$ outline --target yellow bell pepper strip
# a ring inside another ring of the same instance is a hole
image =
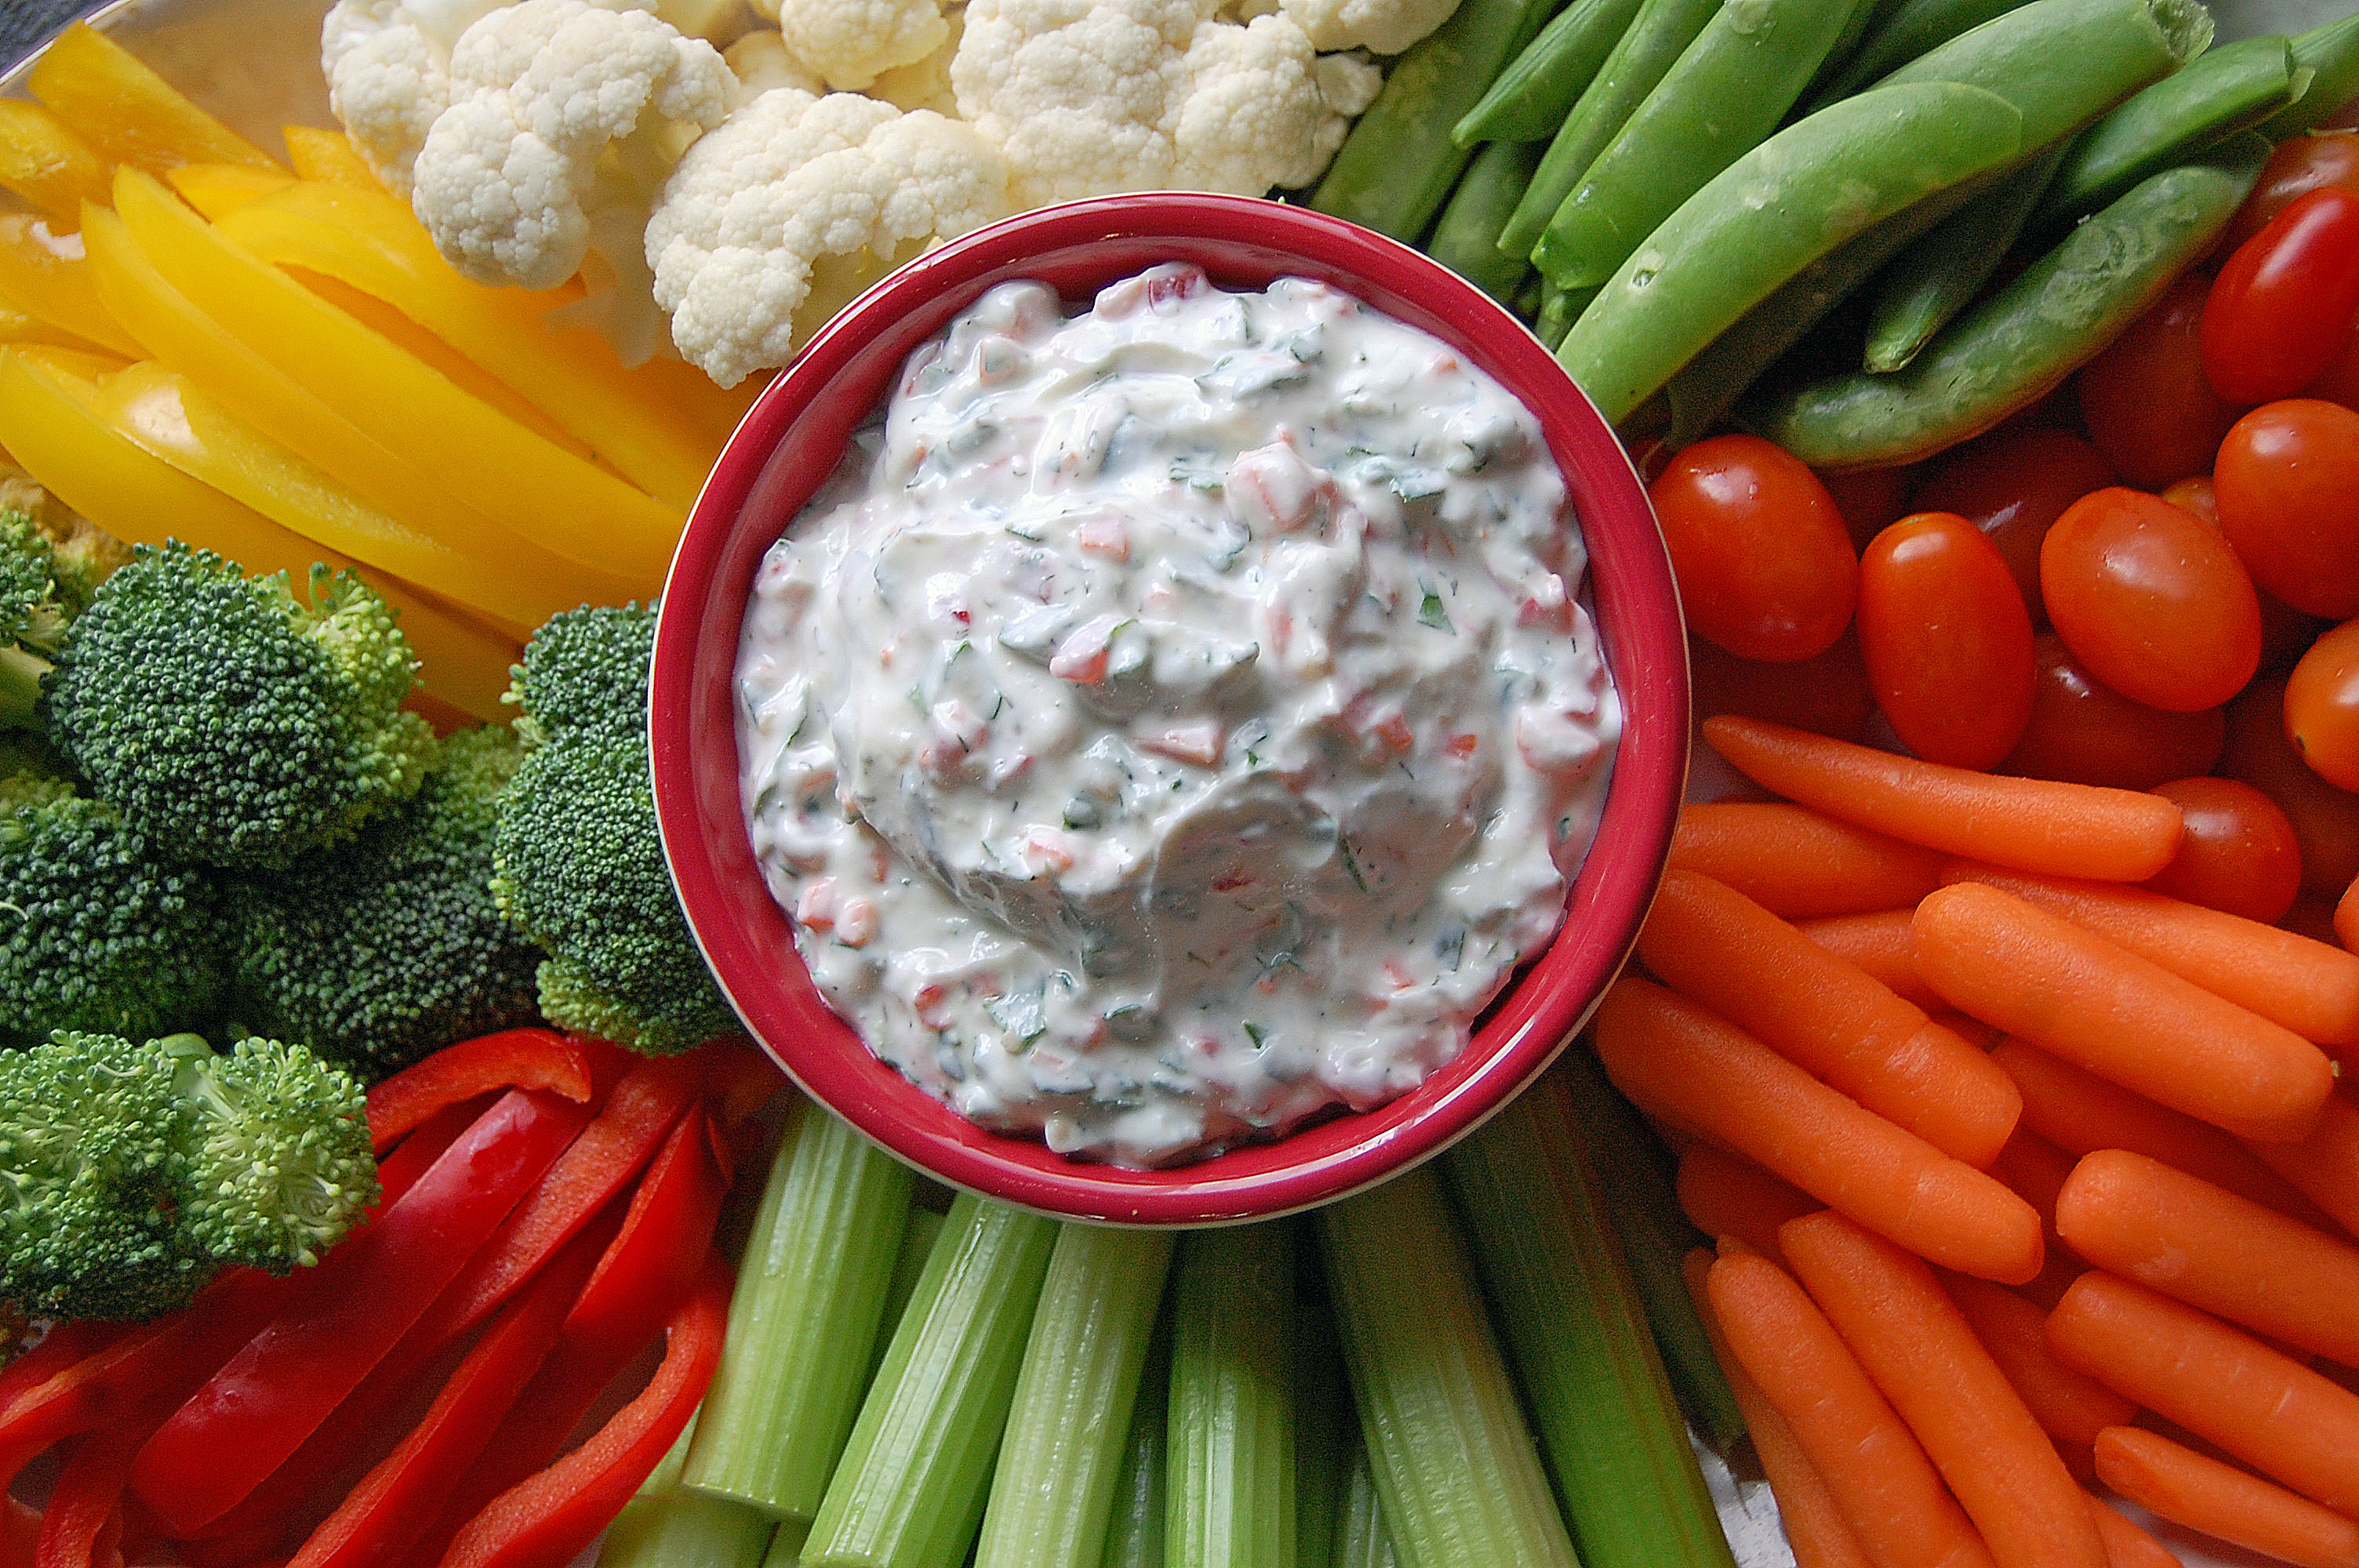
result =
[[[230,163],[191,163],[176,166],[165,175],[176,193],[209,219],[217,219],[221,214],[292,183],[294,178],[284,170]],[[107,199],[103,193],[98,200],[103,203]]]
[[[308,125],[291,124],[282,127],[282,135],[288,151],[290,166],[299,178],[383,192],[383,187],[341,131]]]
[[[92,405],[98,389],[89,373],[103,363],[54,350],[0,349],[0,447],[68,505],[125,542],[159,544],[171,535],[216,551],[253,572],[288,571],[296,585],[305,584],[313,561],[347,568],[349,559],[317,546],[231,498],[173,468],[114,430]],[[384,574],[363,568],[362,574],[398,612],[403,631],[421,661],[421,681],[427,694],[484,720],[501,719],[509,665],[521,656],[519,644],[470,618],[458,615]]]
[[[103,354],[106,351],[18,304],[4,288],[0,287],[0,343],[18,343],[49,346]],[[107,356],[118,363],[123,362],[119,356]]]
[[[0,213],[0,293],[19,308],[86,342],[102,346],[128,358],[140,357],[140,347],[113,318],[96,292],[82,234],[54,230],[43,217],[27,213]]]
[[[580,603],[619,603],[647,590],[632,579],[560,559],[492,523],[432,466],[419,467],[397,456],[299,386],[190,301],[158,273],[114,212],[87,209],[83,236],[91,250],[92,276],[108,308],[155,359],[190,377],[231,412],[332,477],[368,504],[476,560],[487,573],[535,578],[549,591]]]
[[[111,173],[109,164],[91,146],[44,106],[22,99],[0,99],[0,185],[41,211],[60,231],[76,227],[82,200],[107,200]]]
[[[276,168],[275,160],[208,113],[117,44],[83,21],[70,24],[38,58],[26,81],[31,93],[109,160],[158,172],[185,162],[228,162]]]
[[[606,352],[603,366],[582,332],[552,333],[538,319],[536,297],[474,285],[450,267],[408,207],[385,192],[302,181],[218,218],[221,235],[270,263],[326,274],[387,303],[515,388],[658,501],[686,512],[721,446],[692,416],[656,396]]]
[[[142,254],[189,303],[254,350],[287,378],[383,444],[386,450],[463,496],[499,526],[550,553],[632,580],[643,596],[658,590],[685,515],[529,432],[387,341],[320,299],[284,273],[230,242],[148,176],[125,168],[116,173],[115,209]]]

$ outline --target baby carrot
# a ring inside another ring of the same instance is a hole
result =
[[[1737,889],[1780,915],[1790,918],[1886,910],[1912,904],[1939,884],[1941,856],[1799,806],[1783,803],[1728,802],[1684,806],[1679,816],[1668,860],[1669,868],[1700,871]]]
[[[1944,881],[1969,879],[1995,886],[2094,931],[2170,971],[2281,1025],[2302,1037],[2330,1046],[2359,1044],[2359,956],[2294,932],[2135,887],[2020,874],[1969,862],[1955,862],[1944,871]]]
[[[2047,1312],[2026,1297],[2005,1287],[1954,1273],[1942,1281],[1948,1294],[2041,1427],[2055,1440],[2087,1448],[2106,1427],[2128,1423],[2138,1413],[2136,1404],[2093,1379],[2059,1362],[2047,1346],[2044,1330]]]
[[[2009,1283],[2028,1281],[2040,1271],[2041,1251],[2039,1219],[2031,1207],[1994,1178],[1947,1155],[1825,1086],[1707,1010],[1648,981],[1625,977],[1610,989],[1595,1019],[1595,1045],[1611,1078],[1643,1110],[1686,1123],[1893,1240],[1946,1266]]]
[[[1764,1257],[1741,1253],[1719,1257],[1706,1275],[1708,1300],[1734,1358],[1784,1419],[1823,1480],[1862,1549],[1877,1568],[1991,1568],[1994,1560],[1967,1515],[1947,1490],[1921,1445],[1817,1305],[1791,1278]]]
[[[1731,1236],[1754,1249],[1782,1262],[1776,1238],[1777,1227],[1787,1220],[1825,1206],[1816,1199],[1749,1161],[1724,1152],[1710,1143],[1697,1142],[1680,1155],[1675,1188],[1682,1212],[1701,1229],[1716,1239]]]
[[[2025,1098],[2022,1124],[2074,1159],[2105,1148],[2134,1151],[2310,1225],[2326,1218],[2322,1211],[2287,1180],[2270,1170],[2251,1150],[2219,1129],[2164,1106],[2020,1040],[2006,1037],[1992,1049],[1991,1059],[2007,1072]]]
[[[2245,1136],[2284,1141],[2299,1140],[2310,1129],[2332,1087],[2332,1065],[2317,1046],[2059,916],[1995,889],[1964,881],[1941,888],[1920,902],[1914,918],[1919,966],[1930,986],[1962,1010],[2148,1098]]]
[[[2021,1124],[1991,1166],[1991,1172],[2039,1214],[2043,1228],[2043,1269],[2037,1278],[2016,1288],[2044,1309],[2049,1309],[2087,1265],[2055,1233],[2054,1200],[2075,1163],[2072,1156]]]
[[[2359,1248],[2139,1153],[2115,1149],[2094,1152],[2082,1159],[2057,1198],[2059,1234],[2089,1261],[2266,1336],[2349,1365],[2359,1365]]]
[[[2277,1485],[2201,1454],[2160,1434],[2125,1426],[2107,1430],[2095,1444],[2097,1476],[2106,1486],[2161,1518],[2303,1568],[2359,1568],[2359,1523]]]
[[[1913,907],[1798,920],[1795,926],[1816,944],[1865,970],[1897,994],[1929,1011],[1945,1006],[1916,972],[1910,924]]]
[[[1665,876],[1638,940],[1639,957],[1658,979],[1727,1019],[1812,1075],[1951,1155],[1976,1166],[1986,1165],[2011,1132],[2021,1105],[2013,1082],[1984,1054],[1855,966],[1832,955],[1744,894],[1705,875],[1674,870]]]
[[[2051,781],[1991,774],[1919,760],[1735,715],[1717,715],[1703,721],[1703,738],[1732,764],[1768,790],[1859,826],[1919,845],[2022,870],[2114,881],[2141,881],[2160,871],[2175,855],[2183,827],[2178,806],[2159,795]]]
[[[2105,1568],[2104,1551],[2081,1490],[2043,1429],[1923,1261],[1835,1213],[1790,1220],[1779,1233],[1794,1273],[1908,1426],[1979,1531],[1999,1568]]]
[[[2247,1143],[2250,1152],[2335,1220],[2347,1232],[2359,1234],[2359,1110],[2339,1096],[2329,1100],[2314,1130],[2299,1142],[2280,1144]]]
[[[2110,1568],[2182,1568],[2180,1559],[2148,1532],[2093,1495],[2088,1503],[2105,1544]]]
[[[2047,1336],[2058,1357],[2304,1495],[2342,1513],[2359,1511],[2359,1396],[2243,1331],[2140,1284],[2093,1270],[2073,1283],[2049,1318]]]
[[[1777,1503],[1780,1521],[1799,1568],[1876,1568],[1859,1543],[1825,1480],[1801,1447],[1791,1428],[1735,1357],[1711,1306],[1706,1282],[1714,1255],[1701,1247],[1690,1249],[1682,1260],[1682,1276],[1744,1419],[1756,1455]]]

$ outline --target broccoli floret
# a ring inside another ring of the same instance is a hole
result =
[[[313,568],[309,609],[298,600],[285,573],[250,579],[221,557],[177,543],[135,548],[132,562],[110,577],[70,629],[47,687],[49,735],[131,826],[187,859],[236,870],[284,869],[304,855],[349,836],[377,812],[415,794],[433,751],[432,734],[425,719],[398,707],[415,685],[416,662],[386,602],[353,574]]]
[[[74,611],[57,581],[55,546],[28,511],[0,509],[0,726],[32,726],[36,721],[41,687]]]
[[[364,827],[354,841],[314,856],[285,872],[235,883],[227,901],[237,933],[235,993],[237,1016],[266,1034],[301,1042],[373,1080],[452,1042],[533,1021],[536,1011],[535,969],[540,953],[502,917],[490,893],[495,801],[524,754],[515,732],[500,726],[450,736],[418,795]]]
[[[194,1034],[135,1044],[116,1034],[59,1031],[46,1044],[0,1054],[0,1295],[34,1313],[71,1317],[147,1318],[180,1306],[223,1264],[241,1264],[281,1272],[315,1260],[356,1222],[379,1192],[359,1084],[300,1047],[249,1039],[222,1056]]]
[[[551,619],[528,643],[511,695],[524,709],[516,726],[529,750],[500,801],[495,843],[494,893],[506,917],[549,955],[538,970],[540,1009],[551,1022],[655,1054],[689,1049],[737,1027],[686,926],[663,860],[653,803],[646,715],[655,609],[626,608],[568,611]]]
[[[83,796],[64,778],[30,767],[0,779],[0,1044],[28,1045],[55,1027],[143,1036],[209,1019],[226,978],[229,957],[216,911],[216,891],[210,872],[165,860],[106,803]]]

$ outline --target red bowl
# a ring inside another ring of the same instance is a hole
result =
[[[1685,644],[1673,577],[1642,485],[1609,427],[1542,345],[1487,297],[1419,252],[1298,206],[1210,194],[1158,193],[1088,200],[1029,212],[966,235],[893,274],[836,319],[756,402],[722,455],[697,503],[670,570],[655,645],[651,717],[655,795],[667,852],[689,922],[724,991],[753,1035],[804,1090],[920,1172],[984,1195],[1055,1216],[1131,1224],[1204,1224],[1270,1217],[1338,1198],[1430,1157],[1476,1126],[1545,1067],[1588,1015],[1627,956],[1660,872],[1684,783],[1690,722]],[[1585,532],[1595,617],[1626,719],[1598,836],[1571,889],[1565,925],[1548,950],[1513,979],[1458,1057],[1417,1089],[1371,1111],[1338,1115],[1281,1138],[1177,1168],[1144,1171],[1079,1162],[969,1122],[882,1064],[818,996],[756,863],[741,807],[732,683],[742,619],[758,565],[891,385],[905,356],[995,283],[1040,278],[1080,306],[1110,282],[1172,259],[1197,263],[1222,287],[1259,289],[1284,274],[1316,276],[1446,341],[1500,382],[1538,415]]]

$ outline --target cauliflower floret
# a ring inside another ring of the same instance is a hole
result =
[[[817,95],[824,92],[825,85],[819,76],[795,58],[776,28],[765,28],[748,32],[728,47],[723,55],[747,98],[777,87],[792,87]]]
[[[433,122],[450,103],[449,63],[452,46],[469,26],[497,6],[498,0],[338,0],[322,20],[321,52],[332,107],[360,155],[389,189],[406,196],[410,189],[412,166]]]
[[[757,12],[777,22],[792,54],[836,91],[864,91],[884,71],[921,60],[940,48],[949,34],[940,0],[751,0]]]
[[[690,149],[672,174],[645,232],[657,303],[671,313],[671,335],[680,353],[726,387],[757,369],[783,365],[808,335],[870,282],[933,243],[954,237],[1008,211],[1005,164],[973,128],[927,110],[905,114],[882,102],[843,92],[818,97],[791,87],[763,92]]]
[[[1460,0],[1278,0],[1279,10],[1303,29],[1317,49],[1323,51],[1364,48],[1380,55],[1398,54],[1433,31],[1453,14]]]
[[[961,111],[1007,158],[1014,195],[1019,207],[1117,190],[1179,187],[1260,195],[1274,187],[1308,185],[1321,173],[1348,127],[1346,110],[1325,95],[1329,86],[1351,99],[1362,91],[1358,75],[1318,68],[1308,36],[1282,14],[1259,16],[1244,27],[1219,19],[1219,0],[972,0],[951,75]]]
[[[685,37],[635,0],[524,0],[486,15],[460,36],[450,59],[451,104],[433,122],[414,167],[413,206],[448,262],[476,281],[545,289],[562,282],[581,267],[593,234],[592,206],[645,210],[637,193],[650,193],[691,138],[723,121],[737,98],[736,80],[709,42]]]
[[[906,112],[929,108],[950,117],[958,117],[955,92],[951,78],[951,66],[963,32],[964,6],[953,5],[944,9],[947,33],[942,44],[923,59],[880,73],[867,91],[869,95],[879,98]]]

